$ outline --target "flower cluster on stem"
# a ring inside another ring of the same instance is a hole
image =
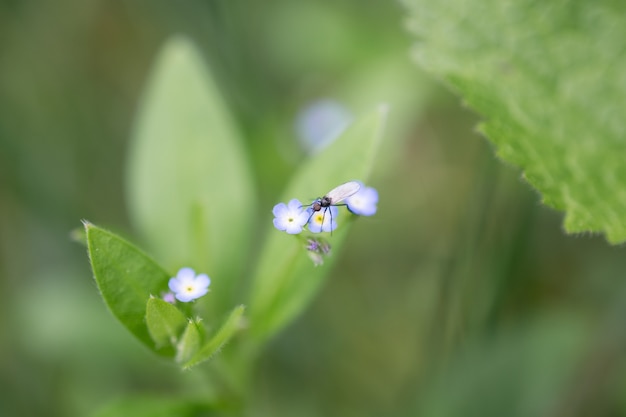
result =
[[[292,199],[286,204],[281,202],[275,205],[272,211],[274,216],[273,223],[276,229],[294,235],[302,233],[305,229],[314,234],[325,232],[332,233],[338,226],[339,206],[346,206],[350,213],[360,216],[372,216],[377,212],[378,194],[377,190],[371,187],[367,187],[358,181],[352,181],[341,185],[332,190],[325,196],[315,200],[308,205],[304,205],[297,199]],[[312,238],[307,240],[306,248],[315,265],[322,265],[324,257],[330,252],[330,246],[327,242]]]

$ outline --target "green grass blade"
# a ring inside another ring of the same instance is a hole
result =
[[[271,206],[266,209],[269,232],[256,271],[250,296],[250,319],[251,333],[258,341],[272,336],[303,310],[323,282],[349,228],[349,223],[344,223],[351,215],[345,212],[340,213],[344,222],[339,226],[330,239],[334,254],[324,266],[314,267],[300,241],[296,238],[274,229],[272,225]],[[387,110],[386,105],[363,117],[345,131],[332,145],[302,164],[283,194],[281,201],[286,202],[293,198],[297,198],[304,203],[310,198],[322,195],[341,183],[351,180],[360,180],[367,183],[382,139]]]

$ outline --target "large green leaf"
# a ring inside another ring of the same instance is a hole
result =
[[[250,296],[250,319],[251,333],[258,341],[269,337],[291,321],[295,316],[301,312],[321,285],[349,228],[349,223],[344,220],[329,239],[334,254],[324,266],[314,267],[305,250],[302,242],[296,237],[274,229],[271,224],[271,208],[266,211],[266,221],[270,230],[256,270]],[[303,202],[310,198],[322,195],[341,183],[351,180],[360,180],[367,183],[382,138],[384,124],[387,114],[387,106],[382,107],[363,117],[350,127],[330,146],[301,165],[284,192],[281,201],[286,202],[296,197]],[[341,212],[343,219],[349,218],[350,214]]]
[[[254,206],[251,178],[241,139],[200,54],[190,42],[178,36],[168,41],[158,58],[144,94],[131,144],[128,172],[128,199],[131,217],[151,252],[165,265],[173,269],[188,265],[212,276],[212,290],[220,297],[214,297],[213,304],[220,303],[223,310],[232,301],[228,293],[246,262],[241,262],[242,253],[248,246]]]
[[[540,191],[546,204],[565,211],[565,229],[569,232],[604,232],[611,243],[626,241],[626,124],[624,120],[624,105],[626,98],[626,51],[626,3],[616,0],[585,1],[581,0],[536,1],[532,0],[406,0],[414,19],[411,26],[420,39],[415,52],[419,63],[460,93],[469,106],[487,119],[480,129],[496,144],[498,156],[521,167],[527,180]]]
[[[97,285],[105,302],[111,311],[129,331],[148,347],[158,353],[171,356],[174,352],[173,348],[167,346],[159,350],[155,349],[155,343],[149,333],[146,323],[146,305],[151,295],[158,295],[167,289],[169,275],[150,258],[136,247],[118,236],[110,232],[95,226],[89,222],[85,222],[85,226],[89,255],[92,268]]]

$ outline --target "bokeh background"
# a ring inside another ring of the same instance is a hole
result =
[[[385,101],[391,108],[386,137],[371,185],[380,192],[379,214],[356,223],[335,270],[310,309],[269,345],[257,366],[254,393],[242,414],[261,416],[626,416],[626,300],[624,247],[611,247],[599,236],[565,236],[560,227],[563,215],[541,205],[541,198],[523,180],[519,170],[498,161],[490,144],[475,133],[478,120],[458,99],[410,61],[414,41],[404,28],[405,14],[399,3],[379,0],[346,0],[250,2],[239,1],[5,0],[0,1],[0,317],[0,416],[86,416],[127,395],[202,395],[203,371],[184,372],[150,355],[110,316],[97,293],[84,248],[70,238],[83,217],[132,237],[124,200],[125,157],[138,101],[157,51],[171,34],[185,34],[202,50],[244,135],[257,178],[260,223],[271,221],[270,211],[289,175],[306,156],[295,125],[301,112],[320,100],[328,100],[355,117]]]

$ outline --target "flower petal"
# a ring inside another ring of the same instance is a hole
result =
[[[273,221],[274,227],[279,230],[283,232],[286,228],[283,221],[283,218],[274,218]]]
[[[195,284],[200,287],[205,288],[206,288],[210,285],[211,281],[209,276],[205,274],[200,274],[196,277],[195,281]]]
[[[378,193],[375,188],[368,187],[364,187],[356,194],[346,199],[346,203],[350,211],[355,214],[365,216],[370,216],[376,213],[377,209],[376,205],[378,201]]]
[[[273,213],[275,217],[282,217],[288,212],[288,208],[287,207],[284,203],[277,203],[273,208],[272,213]]]
[[[184,267],[179,270],[176,277],[179,280],[184,281],[193,280],[195,276],[195,272],[192,268],[186,267]]]
[[[288,206],[289,210],[292,212],[294,212],[299,213],[302,209],[303,207],[301,202],[297,199],[293,199],[289,201]]]
[[[188,302],[193,300],[198,297],[195,297],[185,292],[175,293],[176,300],[177,299],[182,302]]]
[[[182,288],[183,287],[181,281],[180,281],[176,278],[171,278],[168,283],[170,290],[176,294],[180,293]]]
[[[295,222],[290,222],[284,230],[289,234],[298,234],[302,232],[302,225],[299,224]]]
[[[209,290],[207,289],[209,288],[205,287],[203,288],[198,288],[194,293],[194,299],[199,298],[207,294]]]

